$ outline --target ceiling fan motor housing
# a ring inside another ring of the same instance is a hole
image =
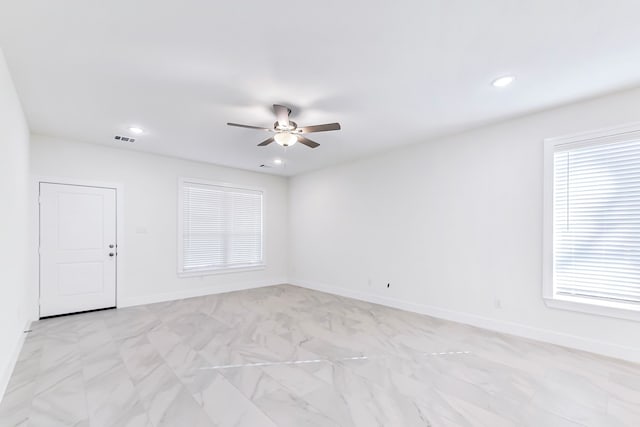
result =
[[[274,124],[274,130],[279,131],[296,131],[297,129],[297,123],[293,122],[294,121],[289,121],[289,126],[282,126],[276,121]]]

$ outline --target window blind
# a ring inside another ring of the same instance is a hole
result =
[[[553,212],[554,294],[594,300],[602,300],[632,304],[640,304],[640,139],[622,140],[612,142],[594,142],[578,145],[556,146],[554,154],[554,189]]]
[[[262,217],[263,195],[260,191],[211,185],[193,182],[184,182],[182,190],[182,215],[183,219],[182,230],[182,266],[184,272],[249,267],[263,264],[263,224]]]

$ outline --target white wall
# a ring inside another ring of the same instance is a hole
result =
[[[287,242],[288,184],[285,178],[156,155],[86,143],[65,141],[61,139],[32,135],[31,167],[34,178],[44,176],[119,183],[124,186],[124,242],[119,242],[119,267],[124,269],[122,281],[118,283],[118,306],[124,306],[200,295],[250,287],[283,283],[287,281]],[[263,270],[189,278],[177,278],[177,188],[179,176],[264,188],[265,192],[265,257],[268,266]]]
[[[292,283],[397,306],[446,318],[629,359],[640,361],[640,323],[547,308],[542,301],[542,158],[544,138],[616,125],[640,120],[640,90],[632,90],[449,137],[428,142],[293,178],[290,185],[291,253],[290,279]],[[496,308],[496,299],[500,300],[503,308]]]
[[[29,177],[29,131],[3,55],[0,49],[0,396],[2,396],[7,383],[24,335],[23,331],[28,319],[27,298],[28,281],[27,254],[30,229],[28,219],[28,202],[27,198]]]

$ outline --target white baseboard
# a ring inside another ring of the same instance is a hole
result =
[[[287,278],[280,279],[219,285],[173,292],[152,294],[139,296],[125,297],[119,297],[117,305],[120,308],[169,301],[202,296],[229,292],[257,288],[276,285],[287,283]]]
[[[18,332],[19,334],[14,345],[7,365],[5,366],[0,375],[0,400],[1,402],[5,392],[10,380],[12,374],[14,370],[20,353],[23,347],[27,334],[22,331],[30,330],[30,326],[32,322],[30,319],[26,324],[23,330]]]
[[[373,303],[426,315],[442,319],[470,325],[490,330],[544,342],[633,362],[640,363],[640,348],[628,347],[545,329],[538,328],[518,323],[494,319],[423,304],[416,303],[340,287],[310,282],[302,280],[293,280],[290,284],[310,289]]]

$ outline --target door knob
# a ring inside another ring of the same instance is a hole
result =
[[[109,247],[110,248],[114,248],[114,244],[110,244]]]
[[[110,252],[109,255],[111,257],[113,257],[115,254],[112,252]]]

